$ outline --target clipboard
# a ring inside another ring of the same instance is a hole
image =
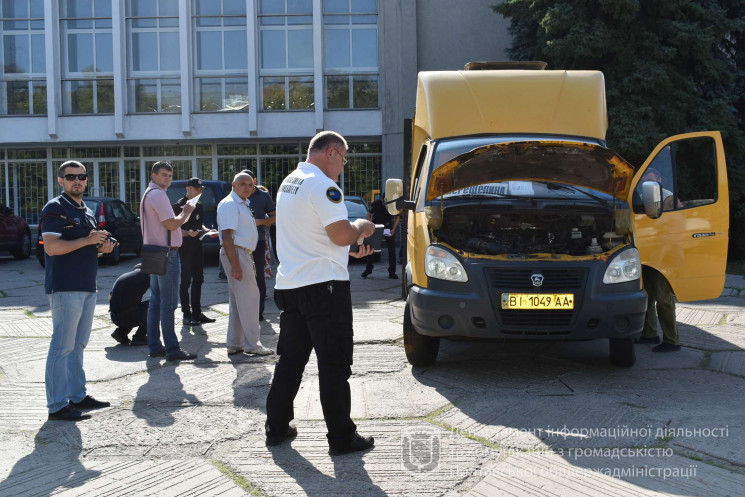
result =
[[[362,241],[362,245],[369,245],[373,248],[374,252],[380,252],[383,238],[384,229],[385,229],[384,225],[380,224],[376,224],[374,233]],[[349,252],[359,252],[359,244],[355,243],[349,246]]]

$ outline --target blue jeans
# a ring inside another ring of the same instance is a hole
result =
[[[166,274],[162,276],[151,274],[150,279],[150,285],[151,295],[147,320],[147,341],[150,354],[162,351],[164,347],[161,343],[161,329],[167,355],[172,355],[179,351],[180,347],[175,331],[174,313],[178,303],[178,294],[180,278],[180,261],[178,251],[171,249],[168,254]]]
[[[53,332],[46,364],[45,381],[48,411],[53,413],[68,405],[68,401],[78,402],[86,398],[86,380],[83,368],[83,352],[89,340],[97,297],[95,292],[55,292],[48,296],[52,312]]]

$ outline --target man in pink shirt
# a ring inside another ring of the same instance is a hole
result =
[[[178,302],[178,293],[180,274],[180,262],[178,250],[182,243],[181,225],[184,224],[195,207],[187,203],[179,215],[175,216],[169,199],[166,192],[171,183],[173,174],[172,166],[167,161],[158,161],[152,167],[151,180],[140,204],[140,213],[143,238],[143,244],[148,244],[169,247],[167,267],[165,275],[150,274],[150,284],[151,296],[147,321],[147,339],[150,357],[160,357],[165,356],[168,361],[190,360],[196,358],[196,354],[190,353],[181,349],[175,332],[174,312]],[[164,346],[160,339],[162,329]]]

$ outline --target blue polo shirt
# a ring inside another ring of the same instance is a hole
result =
[[[63,255],[51,256],[45,253],[45,290],[47,294],[67,291],[96,292],[96,279],[98,264],[98,252],[95,245],[87,245],[79,249]],[[44,207],[41,215],[42,235],[53,235],[58,236],[63,240],[72,240],[88,236],[92,228],[96,227],[95,219],[91,210],[82,202],[78,204],[63,192],[61,195],[49,201]]]

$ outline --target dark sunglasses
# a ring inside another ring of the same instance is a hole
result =
[[[80,174],[66,174],[63,176],[65,180],[69,181],[73,181],[76,179],[80,180],[78,181],[83,181],[87,179],[88,177],[86,173],[82,173]]]

